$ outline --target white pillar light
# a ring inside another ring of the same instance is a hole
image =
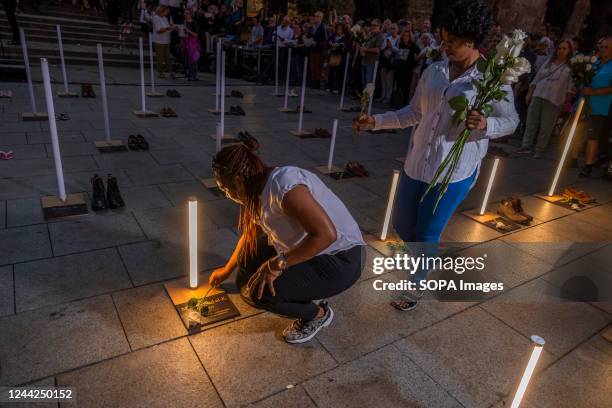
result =
[[[221,132],[222,138],[225,133],[224,124],[225,124],[224,120],[225,112],[225,69],[226,65],[225,58],[226,60],[226,55],[225,51],[221,51],[221,61],[220,68],[221,66],[220,93],[220,122]]]
[[[346,84],[348,76],[348,70],[350,63],[350,52],[347,52],[343,78],[340,101],[339,105],[339,109],[342,110],[344,106],[344,100],[345,96]]]
[[[97,51],[99,70],[99,74],[101,93],[103,113],[104,120],[105,138],[107,142],[110,142],[110,137],[109,114],[108,109],[106,89],[104,68],[103,63],[103,59],[102,48],[101,44],[97,44]]]
[[[330,144],[330,148],[327,166],[327,170],[331,172],[332,167],[333,163],[333,157],[335,146],[336,134],[337,136],[338,120],[334,119],[333,123],[331,140]]]
[[[65,96],[69,94],[67,74],[64,55],[62,38],[60,25],[56,25],[57,38],[60,57],[62,74],[63,78]]]
[[[20,28],[20,39],[21,43],[24,62],[28,84],[28,89],[31,105],[32,113],[37,113],[37,111],[32,80],[29,62],[27,47],[24,30],[23,28]]]
[[[308,61],[308,57],[305,57],[304,61],[302,85],[300,99],[299,120],[298,129],[298,133],[302,133],[303,129],[303,118],[304,104],[306,88],[306,81]]]
[[[189,255],[189,275],[190,277],[189,282],[190,288],[194,289],[198,287],[198,213],[198,204],[196,198],[190,197],[188,201],[188,215]]]
[[[61,201],[66,201],[66,195],[62,164],[57,130],[51,85],[47,59],[41,57],[41,68],[43,80],[48,117],[49,123],[52,149],[58,186],[58,196]]]
[[[139,57],[140,69],[141,91],[141,110],[143,113],[147,112],[146,107],[145,89],[144,70],[143,40],[142,37],[139,37]]]
[[[389,194],[388,201],[385,213],[384,221],[382,230],[380,238],[382,241],[386,240],[392,211],[396,193],[399,176],[400,175],[399,170],[394,170]]]
[[[376,82],[378,67],[379,62],[376,59],[374,66],[373,77],[372,82],[374,86],[374,90],[375,90]],[[367,113],[369,117],[371,114],[372,105],[374,97],[374,93],[373,91],[372,96],[369,100]]]
[[[585,99],[581,98],[576,109],[564,148],[558,165],[550,188],[548,194],[549,197],[554,195],[554,192],[559,179],[562,168],[565,161],[571,145],[577,126],[579,119],[583,109],[585,103]]]
[[[497,156],[494,160],[493,166],[489,177],[488,182],[479,215],[484,215],[485,213],[490,193],[494,180],[500,159]]]
[[[518,386],[513,400],[510,408],[518,408],[520,405],[525,393],[536,366],[539,358],[541,354],[545,343],[544,339],[536,335],[530,336],[534,346],[529,361]]]
[[[284,104],[283,109],[286,110],[288,109],[288,98],[289,90],[290,76],[290,72],[292,53],[292,49],[288,48],[287,66],[286,71],[285,91],[284,100]]]
[[[279,83],[278,79],[279,75],[279,44],[278,37],[276,41],[275,52],[275,90],[274,95],[278,95],[279,93]]]
[[[150,85],[151,95],[154,95],[156,93],[155,88],[155,81],[154,77],[155,77],[154,67],[153,46],[152,33],[149,33],[149,52],[150,74]]]

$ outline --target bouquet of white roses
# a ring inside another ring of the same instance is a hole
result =
[[[519,77],[525,73],[530,72],[531,68],[529,63],[525,58],[520,56],[526,34],[520,30],[514,30],[512,38],[505,36],[496,47],[495,51],[491,51],[486,59],[482,57],[477,63],[477,68],[482,75],[480,79],[476,79],[471,82],[476,89],[476,95],[470,102],[464,95],[456,96],[449,100],[449,104],[454,111],[452,119],[455,126],[464,123],[469,112],[474,111],[480,112],[485,118],[489,116],[493,110],[492,101],[499,101],[505,98],[508,93],[501,87],[517,82]],[[437,208],[438,203],[447,190],[452,176],[458,164],[465,144],[470,136],[470,130],[466,127],[460,134],[447,156],[440,165],[428,187],[421,198],[422,202],[425,197],[435,186],[445,171],[447,172],[442,179],[436,202],[433,211]]]
[[[591,56],[577,55],[571,58],[570,63],[571,72],[574,83],[578,88],[589,86],[596,72],[592,65],[597,61],[597,56]]]

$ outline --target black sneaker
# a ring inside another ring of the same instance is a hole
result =
[[[96,173],[91,180],[93,190],[92,195],[92,200],[91,205],[93,211],[98,211],[105,210],[108,206],[104,185],[102,180]]]
[[[592,171],[592,165],[585,165],[581,170],[578,176],[582,178],[587,178],[591,177]]]
[[[408,311],[414,309],[417,305],[417,301],[398,300],[396,301],[392,301],[390,304],[396,309],[400,311]]]
[[[125,205],[124,201],[119,190],[118,183],[116,178],[110,174],[108,174],[107,181],[107,197],[108,207],[112,209],[123,208]]]
[[[142,150],[149,150],[149,144],[146,140],[142,135],[139,134],[136,136],[136,140],[138,148]]]
[[[238,114],[235,107],[234,106],[230,106],[229,113],[232,115],[238,115]]]
[[[283,337],[286,342],[293,344],[297,344],[310,341],[323,327],[329,326],[333,319],[334,313],[327,303],[328,302],[321,301],[318,305],[324,308],[325,313],[322,317],[307,321],[300,319],[295,320],[294,322],[283,331]]]
[[[237,114],[240,115],[244,116],[246,113],[241,106],[236,106],[235,109]]]

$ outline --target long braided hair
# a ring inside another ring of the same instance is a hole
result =
[[[240,212],[238,227],[242,232],[245,238],[244,242],[245,250],[241,253],[241,257],[244,262],[247,254],[252,254],[256,253],[257,235],[257,226],[255,222],[261,209],[261,201],[259,196],[265,182],[265,178],[268,168],[261,159],[254,151],[260,145],[252,138],[242,143],[225,147],[214,156],[212,167],[215,177],[223,186],[232,185],[236,176],[240,178],[244,184],[246,191],[246,200]]]

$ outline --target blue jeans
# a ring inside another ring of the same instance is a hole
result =
[[[367,65],[362,65],[361,67],[362,81],[364,89],[365,87],[368,83],[372,83],[375,82],[375,78],[373,78],[374,72],[374,64],[371,64]]]
[[[428,187],[428,183],[409,178],[402,169],[395,202],[393,216],[393,224],[396,231],[403,241],[409,243],[415,243],[421,250],[413,255],[418,256],[422,253],[426,256],[435,256],[437,252],[437,245],[444,229],[454,212],[467,195],[476,177],[477,171],[466,179],[449,184],[447,191],[441,199],[434,214],[433,210],[439,189],[439,184],[430,191],[422,202],[419,201]],[[429,270],[421,268],[412,275],[410,281],[417,282],[427,277]]]

